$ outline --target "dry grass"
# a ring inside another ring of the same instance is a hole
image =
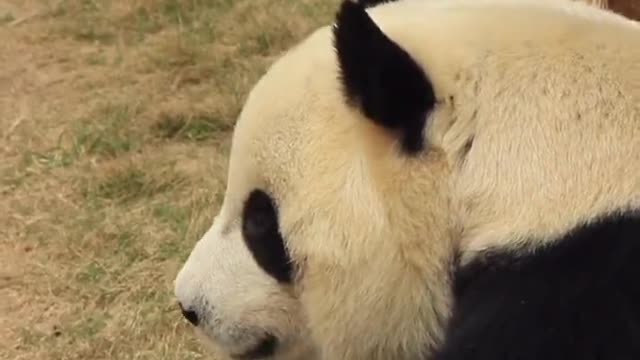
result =
[[[317,24],[329,22],[338,0],[61,0],[0,0],[0,299],[0,359],[201,359],[202,351],[176,310],[172,293],[175,273],[219,206],[225,178],[230,131],[247,91],[279,52],[310,32]]]

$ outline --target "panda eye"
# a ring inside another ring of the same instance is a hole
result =
[[[254,190],[249,195],[244,206],[242,217],[242,232],[244,241],[255,260],[262,269],[281,283],[287,283],[291,281],[292,265],[281,235],[279,231],[278,214],[271,197],[263,191],[259,190]]]

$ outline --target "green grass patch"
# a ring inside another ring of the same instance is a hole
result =
[[[130,123],[136,115],[140,114],[140,109],[129,105],[107,105],[97,111],[95,115],[88,119],[85,119],[77,130],[72,146],[72,152],[75,154],[87,154],[108,157],[115,157],[120,154],[131,150],[138,144],[135,136],[131,130]]]
[[[102,280],[106,274],[105,269],[100,265],[94,262],[91,262],[82,268],[82,269],[77,275],[77,280],[83,283],[87,283],[94,284]]]
[[[164,114],[154,126],[154,130],[159,137],[167,139],[178,139],[194,141],[201,141],[213,138],[216,134],[225,133],[231,131],[233,127],[231,123],[223,119],[219,116],[213,114],[188,116],[183,114],[173,115]]]
[[[59,145],[44,151],[27,151],[23,156],[23,162],[26,168],[35,166],[48,169],[63,167],[68,167],[84,156],[93,156],[101,158],[114,158],[124,153],[134,150],[140,143],[138,136],[130,126],[132,119],[139,113],[139,109],[126,105],[108,105],[98,109],[91,117],[80,119],[72,131],[71,140],[65,145],[62,138]]]
[[[111,200],[118,200],[123,202],[144,196],[145,190],[149,186],[149,181],[146,174],[141,170],[132,168],[109,175],[98,183],[97,186],[88,193],[89,197],[93,196],[93,197]]]
[[[15,18],[13,14],[9,13],[5,13],[5,14],[0,15],[0,25],[2,25],[10,23],[15,20]]]
[[[75,323],[73,327],[70,331],[76,340],[87,339],[92,339],[102,331],[106,327],[108,320],[112,317],[107,313],[93,312],[86,317]]]
[[[92,42],[96,42],[106,44],[111,44],[115,42],[116,38],[116,34],[108,29],[101,28],[99,24],[95,24],[90,22],[85,22],[82,27],[80,25],[74,35],[74,39],[80,41]]]
[[[168,203],[163,203],[156,206],[153,210],[153,215],[159,222],[167,225],[173,234],[173,236],[166,237],[159,245],[155,255],[156,259],[160,261],[171,259],[180,259],[189,254],[191,247],[191,242],[185,240],[189,229],[189,221],[192,215],[188,208],[176,206]]]
[[[82,42],[98,43],[104,45],[109,45],[114,44],[117,39],[118,33],[118,29],[114,25],[109,17],[112,1],[104,0],[63,0],[57,3],[49,15],[58,21],[58,31],[67,36],[77,41]]]
[[[107,234],[107,238],[115,242],[113,255],[115,255],[122,264],[123,267],[127,267],[135,263],[135,262],[144,260],[148,256],[144,250],[139,240],[139,236],[140,235],[126,229],[119,229],[119,232]]]
[[[50,13],[53,17],[64,19],[65,23],[60,28],[63,34],[70,35],[73,39],[83,42],[93,42],[111,46],[117,39],[122,39],[126,45],[135,45],[145,40],[147,36],[155,34],[167,28],[177,27],[189,37],[211,39],[214,35],[218,17],[224,15],[235,3],[231,0],[160,0],[144,2],[131,3],[129,11],[114,16],[114,0],[64,0]]]
[[[27,151],[24,155],[24,162],[26,166],[33,166],[35,165],[49,169],[53,168],[64,167],[71,165],[77,157],[73,152],[62,147],[56,147],[43,152],[37,152]]]
[[[175,233],[180,236],[184,236],[186,232],[188,224],[188,214],[186,210],[166,203],[155,206],[153,213],[157,220],[170,226],[171,230]]]
[[[155,176],[150,175],[141,169],[132,166],[128,168],[114,172],[98,180],[97,183],[91,184],[84,191],[85,198],[90,201],[102,200],[113,201],[120,203],[127,203],[142,199],[148,200],[156,195],[171,191],[174,191],[184,184],[185,179],[176,174],[166,173]]]

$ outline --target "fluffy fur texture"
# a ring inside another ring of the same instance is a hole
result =
[[[380,64],[375,57],[381,47],[363,48],[371,60],[363,68],[403,72],[413,63],[420,67],[436,99],[418,128],[427,146],[411,155],[398,150],[406,139],[393,130],[406,128],[406,115],[391,119],[392,129],[362,107],[363,102],[345,101],[345,62],[336,50],[333,27],[322,27],[276,62],[251,92],[234,131],[227,188],[222,208],[211,229],[198,243],[176,279],[176,295],[184,307],[199,313],[198,331],[228,354],[249,354],[273,336],[277,341],[274,359],[428,359],[431,352],[442,344],[448,319],[465,308],[461,297],[452,294],[452,254],[459,253],[459,267],[481,280],[485,269],[473,270],[489,248],[507,251],[508,260],[562,239],[568,232],[594,217],[640,207],[640,26],[624,17],[579,3],[551,0],[406,0],[369,7],[361,24],[348,22],[365,43],[372,39],[357,26],[375,24],[384,36],[375,35],[375,41],[392,42],[413,60],[397,62],[398,56],[380,57],[394,62]],[[279,230],[292,265],[291,281],[280,282],[260,266],[243,240],[242,226],[247,197],[258,188],[268,194],[277,209]],[[627,246],[623,239],[595,236],[567,250],[578,255],[593,243],[613,253]],[[390,100],[411,98],[414,87],[398,88]],[[377,96],[374,90],[355,85],[358,96]],[[545,261],[544,254],[530,261],[532,269]],[[377,106],[392,106],[384,95]],[[487,287],[495,295],[507,290]],[[442,360],[459,358],[444,352]]]

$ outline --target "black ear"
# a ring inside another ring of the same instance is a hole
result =
[[[403,149],[410,153],[415,153],[423,149],[423,132],[428,113],[432,110],[436,102],[432,85],[420,67],[409,54],[390,39],[381,31],[365,11],[365,5],[348,0],[344,0],[337,16],[336,25],[334,29],[334,41],[339,61],[342,86],[348,101],[361,108],[365,116],[381,126],[400,133]]]
[[[393,2],[397,0],[359,0],[358,2],[363,5],[367,8],[373,7],[383,3]]]

